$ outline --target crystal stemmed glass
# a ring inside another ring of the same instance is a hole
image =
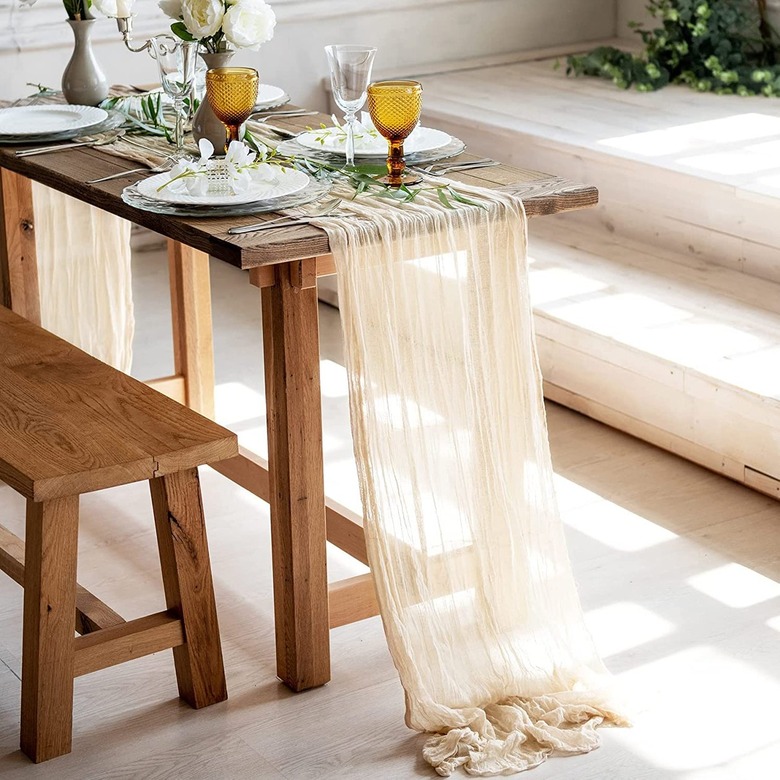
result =
[[[388,175],[378,180],[393,187],[419,183],[422,179],[419,175],[404,174],[405,166],[403,146],[405,140],[417,126],[420,118],[422,102],[422,86],[416,81],[385,81],[371,84],[367,88],[369,112],[375,127],[382,136],[388,140],[389,152],[387,160]]]
[[[354,141],[356,113],[362,108],[366,99],[366,90],[370,80],[373,62],[377,49],[372,47],[360,45],[329,45],[324,48],[328,58],[333,96],[336,103],[345,114],[346,122],[346,165],[354,166]]]
[[[183,154],[184,122],[192,106],[192,93],[195,74],[197,42],[187,42],[169,35],[159,35],[150,39],[152,57],[156,59],[164,92],[172,99],[175,112],[174,142],[176,146],[176,156],[180,158]]]
[[[206,76],[207,98],[214,113],[226,127],[226,135],[225,152],[232,141],[239,140],[240,127],[250,116],[256,102],[258,90],[258,72],[252,68],[240,67],[225,67],[208,70]]]

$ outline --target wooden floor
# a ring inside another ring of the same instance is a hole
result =
[[[549,418],[558,488],[574,565],[588,620],[606,662],[638,702],[635,729],[604,731],[604,747],[587,756],[554,759],[531,774],[537,780],[748,779],[776,778],[780,755],[776,702],[780,697],[780,504],[570,411],[550,405]],[[0,578],[0,776],[3,780],[54,779],[323,780],[327,778],[414,778],[435,776],[419,758],[422,740],[403,725],[403,698],[377,618],[333,631],[334,680],[327,687],[299,695],[290,694],[274,677],[268,507],[206,468],[202,479],[230,694],[229,702],[196,713],[178,702],[170,653],[163,653],[77,680],[73,754],[34,767],[18,752],[21,590],[9,580]],[[150,503],[144,484],[87,496],[83,502],[79,581],[128,617],[163,608]],[[219,421],[237,430],[245,442],[264,449],[253,430],[263,423],[259,296],[239,271],[214,264]],[[337,313],[325,307],[321,310],[325,439],[328,489],[342,502],[356,504]],[[136,257],[137,375],[163,375],[171,365],[170,346],[158,336],[166,322],[165,286],[167,271],[164,254],[149,252]],[[0,514],[14,531],[22,531],[22,504],[10,489],[0,486]],[[360,567],[333,549],[330,562],[333,578],[361,572]]]

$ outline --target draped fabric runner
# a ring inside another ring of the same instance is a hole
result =
[[[129,373],[132,362],[132,343],[134,331],[134,316],[131,285],[130,223],[120,218],[37,183],[32,184],[42,326],[118,369]],[[48,99],[29,98],[31,102],[61,102],[59,97]],[[8,101],[0,101],[0,107],[8,105]]]
[[[33,182],[33,197],[36,225],[36,246],[38,261],[42,325],[90,354],[122,371],[130,373],[132,361],[132,344],[134,329],[131,270],[130,223],[120,218],[39,184]]]
[[[510,774],[539,765],[551,752],[582,753],[599,746],[596,725],[628,725],[608,700],[609,679],[585,627],[556,504],[528,289],[525,215],[518,199],[456,184],[457,190],[483,200],[487,208],[444,208],[433,193],[422,193],[412,205],[365,197],[345,203],[353,218],[316,220],[328,233],[336,263],[349,380],[353,438],[365,517],[366,538],[388,644],[406,694],[406,725],[433,734],[423,749],[424,758],[446,777],[459,767],[476,776]]]

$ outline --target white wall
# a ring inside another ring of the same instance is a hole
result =
[[[274,39],[259,52],[240,52],[234,61],[258,67],[263,81],[284,87],[297,102],[325,108],[320,82],[327,70],[322,48],[326,43],[363,42],[378,45],[377,70],[396,71],[417,66],[614,36],[617,0],[386,0],[273,0],[279,22]],[[13,98],[29,93],[26,81],[55,86],[71,52],[71,35],[60,0],[40,0],[30,9],[18,9],[16,0],[0,0],[0,73],[5,74],[0,96]],[[111,82],[143,83],[155,81],[155,65],[146,54],[133,55],[123,49],[112,20],[101,19],[96,26],[96,54]],[[167,22],[156,9],[156,0],[138,0],[136,27],[142,35],[165,31]]]
[[[636,38],[635,34],[630,30],[627,26],[630,21],[648,22],[648,26],[652,28],[654,20],[646,11],[647,0],[618,0],[617,17],[617,32],[620,37]]]

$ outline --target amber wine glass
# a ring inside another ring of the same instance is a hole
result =
[[[256,102],[258,90],[258,73],[255,69],[244,67],[224,67],[208,70],[206,76],[207,98],[214,113],[226,127],[226,135],[225,152],[233,140],[239,140],[240,127],[250,116]]]
[[[405,174],[404,141],[416,127],[420,119],[422,100],[422,86],[416,81],[382,81],[368,85],[368,105],[371,118],[377,131],[388,140],[389,150],[387,161],[388,175],[379,180],[388,185],[394,187],[419,183],[423,178],[413,174]]]

